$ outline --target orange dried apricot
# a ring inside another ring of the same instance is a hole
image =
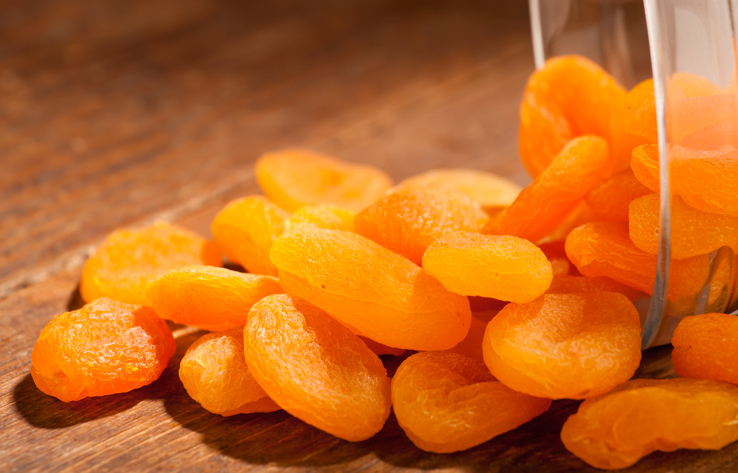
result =
[[[158,379],[175,351],[174,339],[167,325],[151,308],[127,304],[107,298],[99,298],[77,310],[57,315],[45,326],[33,348],[31,374],[36,385],[40,390],[65,402],[75,401],[88,397],[127,392],[149,384]]]
[[[527,304],[510,303],[490,321],[485,332],[483,350],[485,363],[495,377],[512,389],[535,396],[556,399],[565,398],[580,399],[601,394],[628,380],[638,367],[641,357],[641,339],[639,315],[632,303],[624,295],[610,292],[568,294],[546,294]]]
[[[148,305],[146,286],[151,280],[172,269],[193,265],[201,265],[222,266],[222,257],[214,244],[198,235],[180,227],[161,222],[148,227],[137,229],[122,229],[114,231],[99,245],[85,263],[80,284],[80,294],[87,303],[104,296],[129,304]]]
[[[738,387],[717,381],[682,379],[635,379],[627,382],[605,395],[585,400],[574,415],[570,416],[563,426],[561,438],[567,450],[594,467],[604,469],[620,469],[634,464],[641,458],[657,450],[669,452],[681,448],[717,450],[738,439]]]
[[[586,202],[585,200],[581,200],[569,213],[562,223],[557,226],[546,238],[545,241],[564,241],[569,233],[574,229],[586,223],[598,220],[595,215],[594,212]]]
[[[681,320],[674,332],[672,343],[674,347],[672,354],[672,361],[675,370],[681,377],[690,378],[708,379],[738,384],[738,318],[734,315],[715,313],[709,313],[687,317]]]
[[[543,294],[550,285],[553,276],[551,264],[539,248],[527,240],[513,236],[494,236],[462,232],[452,232],[440,238],[430,245],[423,258],[423,267],[428,274],[440,281],[447,290],[456,294],[487,297],[505,301],[528,302]]]
[[[204,335],[191,345],[180,362],[179,376],[188,394],[204,408],[212,413],[227,416],[260,412],[271,412],[281,409],[267,395],[248,370],[244,356],[244,344],[243,327],[238,327],[230,330]]]
[[[531,175],[535,177],[542,173],[571,139],[583,135],[597,135],[606,139],[610,139],[610,117],[625,95],[624,89],[608,74],[596,64],[582,57],[576,56],[563,56],[548,60],[544,66],[530,76],[525,89],[520,110],[519,148],[522,162]]]
[[[355,213],[346,209],[330,204],[320,204],[311,206],[304,206],[298,209],[289,217],[284,221],[284,231],[289,231],[300,225],[307,224],[315,225],[321,228],[343,230],[350,231],[354,231],[354,223]]]
[[[689,206],[679,197],[674,197],[671,202],[670,209],[671,235],[670,234],[671,258],[682,259],[709,253],[723,246],[730,246],[734,251],[738,251],[738,217],[708,213],[697,210]],[[635,246],[650,254],[657,254],[659,247],[660,200],[658,195],[652,194],[634,200],[630,205],[629,235]]]
[[[660,188],[659,153],[658,145],[652,144],[644,144],[633,149],[631,160],[631,169],[638,180],[647,188],[655,192],[659,192]]]
[[[654,144],[658,142],[656,111],[653,79],[649,79],[642,82],[626,93],[611,115],[610,130],[613,158],[616,163],[621,163],[621,167],[625,169],[630,161],[634,149],[640,145],[649,143]]]
[[[465,195],[455,192],[432,193],[414,190],[400,190],[387,195],[358,213],[355,220],[356,232],[405,257],[419,265],[428,246],[439,237],[456,230],[469,231],[480,231],[489,218],[478,204]]]
[[[252,305],[265,296],[284,292],[276,278],[270,276],[247,274],[223,268],[195,266],[172,270],[149,283],[148,294],[151,307],[164,319],[210,331],[222,331],[242,326],[246,323],[248,312]]]
[[[550,241],[538,245],[541,250],[550,262],[552,267],[553,276],[570,274],[574,275],[578,275],[578,272],[574,266],[569,260],[565,251],[565,240],[557,240],[555,241]]]
[[[494,209],[508,206],[513,202],[521,190],[519,185],[507,179],[492,173],[478,170],[466,169],[434,169],[404,180],[394,187],[391,191],[408,190],[413,190],[429,192],[445,192],[449,191],[458,192],[466,195],[485,209]]]
[[[545,293],[550,294],[590,293],[599,292],[611,292],[623,294],[631,301],[642,298],[647,297],[646,293],[632,288],[626,285],[604,276],[589,277],[584,276],[555,275],[549,288]]]
[[[657,255],[651,255],[636,247],[629,238],[627,224],[622,222],[593,222],[579,227],[571,232],[567,238],[566,245],[567,255],[583,275],[592,277],[605,276],[651,295],[654,287],[657,266]],[[675,300],[684,297],[695,296],[707,282],[709,274],[709,260],[706,255],[680,260],[672,260],[668,289],[669,297]]]
[[[251,273],[276,276],[276,270],[269,260],[269,250],[273,242],[283,231],[285,219],[289,218],[289,213],[283,210],[263,196],[250,196],[231,201],[217,214],[211,225],[211,230],[216,244],[230,260],[241,265]]]
[[[608,157],[608,144],[604,139],[594,136],[582,136],[572,140],[564,147],[547,168],[536,178],[532,184],[525,188],[511,205],[503,211],[484,228],[484,233],[516,236],[536,242],[547,236],[559,226],[576,206],[596,185],[611,173],[611,164]]]
[[[706,212],[730,215],[738,217],[738,158],[738,149],[732,146],[721,148],[717,150],[696,150],[676,146],[672,148],[671,180],[674,184],[674,191],[682,197],[687,204],[696,209]]]
[[[287,149],[264,154],[256,162],[256,177],[260,187],[271,200],[284,209],[294,211],[305,205],[332,204],[357,212],[381,197],[392,185],[391,179],[382,171],[374,166],[348,163],[324,154],[298,149]]]
[[[483,361],[483,353],[482,348],[484,335],[488,321],[484,321],[472,316],[469,332],[466,337],[462,341],[447,351],[459,354],[476,360]]]
[[[390,380],[380,359],[354,334],[323,311],[302,300],[283,295],[272,295],[263,299],[252,307],[244,333],[245,358],[250,372],[270,397],[286,411],[309,424],[345,440],[358,441],[371,437],[381,429],[389,415],[391,402]]]
[[[548,410],[551,401],[516,392],[494,379],[482,362],[451,352],[423,352],[409,357],[401,364],[392,380],[392,396],[393,408],[399,424],[414,444],[425,451],[447,453],[469,449],[517,427],[527,422]]]
[[[628,221],[628,214],[630,202],[640,197],[650,194],[651,190],[643,185],[636,177],[632,170],[628,169],[605,180],[599,184],[587,194],[586,201],[589,206],[594,212],[598,220]]]
[[[336,230],[327,230],[309,226],[303,226],[283,235],[275,241],[270,253],[272,262],[279,270],[280,283],[288,293],[305,299],[352,328],[356,333],[391,347],[420,350],[442,350],[452,347],[464,338],[468,332],[471,316],[467,298],[447,291],[439,282],[409,260],[357,234]]]

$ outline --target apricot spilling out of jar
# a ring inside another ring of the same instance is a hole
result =
[[[450,352],[423,352],[411,356],[402,363],[392,380],[392,397],[393,407],[399,424],[416,446],[430,452],[445,453],[469,449],[527,422],[548,410],[552,400],[538,398],[514,391],[496,380],[481,361]]]

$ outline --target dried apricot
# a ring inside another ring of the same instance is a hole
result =
[[[488,321],[483,321],[475,317],[472,317],[469,331],[466,337],[462,341],[447,351],[459,354],[476,360],[483,361],[483,352],[482,348],[484,335]]]
[[[355,224],[357,233],[372,240],[420,265],[424,254],[429,245],[438,238],[450,232],[458,230],[467,231],[480,231],[489,218],[478,204],[465,195],[455,192],[432,193],[414,190],[400,190],[387,195],[357,214]]]
[[[252,305],[265,296],[284,292],[276,278],[270,276],[247,274],[223,268],[195,266],[173,270],[152,281],[148,287],[148,297],[152,308],[164,319],[210,331],[221,331],[243,326],[247,320],[248,312]]]
[[[671,202],[670,213],[671,233],[670,237],[671,257],[677,259],[682,259],[709,253],[723,246],[730,246],[734,251],[738,251],[738,217],[708,213],[697,210],[689,206],[679,197],[674,197]],[[660,200],[658,195],[652,194],[634,200],[630,205],[629,235],[635,246],[650,254],[657,254],[659,248]]]
[[[438,281],[407,259],[359,235],[339,230],[327,230],[309,226],[303,226],[281,236],[274,244],[270,253],[272,261],[279,270],[280,283],[288,293],[305,299],[354,329],[356,333],[391,347],[420,350],[440,350],[452,347],[466,336],[470,323],[471,315],[467,298],[447,291]]]
[[[631,160],[631,169],[638,180],[647,188],[655,192],[659,192],[660,188],[659,153],[658,145],[652,144],[644,144],[633,149]]]
[[[593,222],[579,227],[571,232],[567,238],[566,245],[567,254],[583,275],[592,277],[605,276],[648,294],[652,294],[657,270],[657,255],[651,255],[637,248],[628,237],[628,224],[621,222]],[[668,292],[670,298],[677,299],[696,295],[706,283],[709,275],[709,260],[706,255],[680,260],[672,260],[671,265]]]
[[[456,294],[487,297],[505,301],[528,302],[543,294],[550,285],[553,276],[551,264],[539,248],[527,240],[512,236],[494,236],[462,232],[452,232],[432,243],[423,258],[423,267],[428,274],[441,282],[446,289]]]
[[[441,453],[446,453],[469,449],[527,422],[548,410],[551,401],[516,392],[494,379],[482,362],[451,352],[423,352],[409,357],[401,364],[392,380],[392,396],[393,408],[399,424],[416,446],[426,451]]]
[[[484,361],[494,376],[512,389],[535,396],[556,399],[565,398],[580,399],[601,394],[628,380],[638,367],[641,357],[641,339],[639,315],[632,303],[622,294],[606,292],[568,294],[547,294],[527,304],[510,303],[488,323],[483,343]]]
[[[231,330],[204,335],[191,345],[180,362],[179,376],[188,394],[204,408],[212,413],[227,416],[259,412],[271,412],[281,409],[267,395],[248,370],[244,356],[244,344],[243,327],[238,327]]]
[[[309,224],[315,225],[321,228],[343,230],[350,231],[354,231],[354,223],[355,213],[346,209],[330,204],[319,204],[311,206],[304,206],[298,209],[288,218],[284,221],[284,231],[289,231],[297,227],[298,225]]]
[[[263,299],[252,307],[244,333],[245,358],[250,372],[271,398],[281,407],[294,416],[320,429],[345,440],[358,441],[371,437],[382,428],[390,412],[391,398],[390,381],[380,359],[353,333],[324,312],[302,300],[283,295],[272,295]]]
[[[604,276],[589,277],[584,276],[555,275],[549,288],[545,293],[550,294],[590,293],[599,292],[612,292],[622,294],[632,301],[642,298],[647,297],[646,293],[632,288],[626,285]]]
[[[452,191],[464,194],[476,202],[486,210],[509,206],[515,199],[521,190],[519,185],[507,179],[489,172],[469,169],[436,169],[405,179],[393,188],[392,191],[407,190],[414,190],[430,192],[441,192]]]
[[[149,384],[158,379],[175,351],[174,339],[167,325],[151,308],[126,304],[107,298],[100,298],[74,311],[64,313],[55,317],[45,326],[33,348],[31,374],[36,385],[40,390],[65,402],[75,401],[88,397],[127,392]]]
[[[274,202],[286,210],[293,211],[305,205],[332,204],[357,212],[382,196],[392,185],[392,181],[384,172],[373,166],[347,163],[324,154],[298,149],[287,149],[268,153],[261,156],[256,163],[256,178],[264,193]]]
[[[672,149],[671,181],[674,185],[675,192],[682,197],[687,204],[696,209],[706,212],[731,215],[738,217],[738,161],[738,148],[731,146],[715,150],[696,150],[675,146]]]
[[[80,284],[80,294],[87,303],[102,297],[107,297],[130,304],[148,305],[146,286],[151,280],[172,269],[193,265],[201,265],[222,266],[222,257],[213,243],[183,228],[161,222],[148,227],[137,229],[123,229],[114,231],[99,245],[85,263]]]
[[[681,377],[708,379],[738,384],[738,322],[738,318],[734,315],[715,313],[709,313],[687,317],[681,320],[674,332],[672,343],[674,347],[672,354],[672,361],[675,370]]]
[[[230,201],[216,216],[211,225],[211,230],[216,244],[230,260],[241,265],[251,273],[276,276],[276,270],[269,260],[269,250],[273,242],[283,231],[285,219],[289,218],[289,213],[283,210],[267,199],[262,196],[251,196]]]
[[[618,163],[622,163],[622,168],[627,168],[627,164],[630,163],[633,150],[640,145],[649,143],[654,144],[658,142],[656,111],[653,79],[648,79],[639,84],[625,94],[623,99],[617,104],[611,116],[610,127],[610,133],[612,148],[613,160]]]
[[[624,89],[598,65],[582,57],[576,56],[563,56],[548,60],[544,67],[532,74],[527,83],[520,110],[519,148],[522,162],[531,175],[535,177],[542,173],[572,138],[588,134],[601,136],[606,139],[610,139],[610,117],[625,95]]]
[[[627,382],[605,395],[585,400],[574,415],[570,416],[563,426],[561,437],[566,449],[594,467],[605,469],[620,469],[634,464],[641,458],[655,451],[673,451],[680,448],[717,450],[738,439],[738,387],[725,383],[715,381],[684,379],[635,379]]]
[[[538,245],[551,264],[552,268],[553,276],[570,274],[575,275],[579,274],[575,267],[569,260],[565,251],[565,240],[557,240],[555,241],[550,241]]]
[[[536,178],[532,184],[525,188],[511,205],[500,213],[497,218],[491,220],[484,233],[516,236],[536,242],[547,236],[561,224],[576,206],[598,183],[611,173],[611,164],[608,157],[608,144],[604,139],[594,136],[583,136],[572,140],[564,147],[547,168]]]
[[[605,180],[599,184],[587,194],[586,201],[589,206],[594,212],[598,220],[628,221],[628,214],[630,202],[640,197],[650,194],[651,190],[643,185],[636,177],[632,170],[628,169]]]

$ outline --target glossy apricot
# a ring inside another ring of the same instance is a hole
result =
[[[674,347],[672,354],[672,361],[675,370],[681,377],[690,378],[708,379],[738,384],[738,322],[738,318],[734,315],[715,313],[711,313],[687,317],[681,320],[674,332],[672,343]]]

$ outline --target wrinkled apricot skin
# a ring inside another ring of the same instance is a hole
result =
[[[622,222],[593,222],[577,228],[570,233],[566,241],[566,253],[583,275],[591,277],[606,276],[626,285],[649,294],[653,294],[657,265],[657,255],[651,255],[637,248],[629,238],[628,225]],[[694,297],[707,282],[710,270],[709,259],[706,254],[682,260],[672,260],[668,289],[668,297],[675,300],[685,297]]]
[[[711,313],[687,317],[681,320],[673,335],[672,342],[674,349],[672,353],[672,361],[675,370],[681,377],[690,378],[708,379],[738,384],[738,317],[728,314]]]
[[[599,220],[628,221],[629,209],[629,205],[633,200],[646,195],[651,194],[651,190],[646,187],[637,179],[632,170],[630,169],[615,175],[599,184],[587,194],[586,201]]]
[[[407,258],[416,264],[421,265],[423,255],[430,244],[440,237],[452,231],[480,231],[488,219],[486,214],[478,204],[465,195],[453,192],[435,193],[411,190],[399,190],[384,197],[357,214],[355,222],[357,233]]]
[[[632,288],[626,285],[604,276],[589,277],[584,276],[555,275],[549,288],[546,292],[548,294],[564,294],[579,293],[610,292],[619,293],[627,297],[630,301],[634,301],[638,299],[648,297],[646,293]]]
[[[738,439],[738,387],[717,381],[685,379],[635,379],[627,382],[605,395],[585,400],[574,415],[570,416],[563,426],[561,438],[567,450],[594,467],[604,469],[620,469],[634,464],[641,458],[657,450],[669,452],[680,448],[717,450]]]
[[[304,206],[298,209],[289,217],[284,221],[284,231],[289,231],[300,225],[308,224],[315,225],[321,228],[342,230],[349,231],[354,231],[354,223],[355,213],[349,210],[330,204],[320,204],[312,206]]]
[[[284,234],[275,241],[270,253],[272,262],[279,270],[280,283],[287,293],[302,298],[324,310],[361,335],[391,347],[420,350],[443,350],[453,346],[464,338],[468,332],[471,316],[468,298],[451,293],[419,267],[403,257],[361,236],[349,232],[304,226]]]
[[[355,335],[324,312],[302,300],[290,298],[286,295],[272,295],[263,299],[252,307],[244,333],[245,358],[250,372],[270,397],[281,407],[294,416],[337,437],[351,441],[360,441],[371,437],[381,429],[389,415],[391,403],[390,381],[380,359]]]
[[[259,158],[255,165],[257,181],[267,197],[281,207],[289,211],[294,211],[305,205],[332,204],[357,212],[381,197],[392,185],[391,179],[382,171],[374,166],[348,163],[324,154],[298,149],[287,149],[279,151],[267,153]]]
[[[262,196],[251,196],[232,201],[216,215],[211,225],[211,229],[216,245],[230,260],[241,265],[251,273],[276,276],[276,270],[269,260],[269,250],[273,242],[282,232],[284,228],[284,221],[289,217],[289,213],[283,210],[267,199]]]
[[[513,235],[536,242],[547,236],[557,228],[584,197],[602,180],[611,173],[611,165],[608,155],[608,144],[604,139],[594,136],[583,136],[570,141],[553,160],[548,168],[537,177],[532,184],[524,189],[513,203],[490,222],[483,232],[488,234]]]
[[[244,356],[244,345],[243,327],[238,327],[230,330],[204,335],[191,345],[180,362],[179,376],[189,396],[211,413],[227,416],[257,412],[270,412],[281,409],[267,395],[248,370]]]
[[[659,153],[658,146],[654,144],[647,144],[636,147],[632,152],[631,165],[631,169],[638,180],[646,187],[654,192],[659,192],[660,188]]]
[[[148,287],[148,297],[151,307],[164,319],[210,331],[221,331],[243,326],[246,322],[248,313],[252,305],[265,296],[284,292],[275,277],[241,273],[223,268],[200,266],[192,266],[171,271],[152,281]]]
[[[443,352],[423,352],[411,356],[402,363],[392,381],[392,396],[393,408],[399,424],[416,446],[426,451],[441,453],[448,453],[471,448],[527,422],[548,410],[551,401],[515,392],[494,379],[482,362],[455,353]]]
[[[638,313],[632,303],[623,295],[609,292],[568,294],[547,294],[528,304],[508,304],[488,323],[483,342],[484,360],[492,375],[512,389],[534,396],[555,399],[581,399],[601,394],[628,380],[638,367],[641,357],[640,322]]]
[[[74,311],[64,313],[53,318],[42,331],[33,349],[31,374],[36,385],[40,390],[65,402],[75,401],[88,397],[127,392],[149,384],[157,379],[167,365],[175,350],[174,338],[165,322],[150,308],[126,304],[106,298],[100,298]]]
[[[469,169],[434,169],[404,180],[394,187],[391,191],[408,190],[415,190],[429,192],[458,192],[466,195],[481,206],[484,210],[508,207],[513,202],[521,190],[519,185],[507,179],[488,172]]]
[[[610,118],[616,108],[625,95],[624,89],[600,67],[587,59],[577,56],[562,56],[548,60],[544,67],[532,74],[526,85],[520,110],[519,148],[522,162],[531,175],[535,177],[542,173],[569,141],[576,137],[588,134],[601,136],[606,139],[610,139]]]
[[[671,202],[670,211],[671,233],[670,237],[671,257],[677,259],[682,259],[709,253],[723,246],[730,246],[734,251],[738,251],[738,217],[703,212],[689,207],[680,197],[674,197]],[[629,235],[635,246],[650,254],[657,254],[659,246],[660,200],[658,195],[652,194],[636,199],[630,204]]]
[[[99,298],[106,297],[129,304],[148,305],[146,286],[151,280],[172,269],[194,265],[222,266],[222,257],[216,246],[211,242],[183,228],[161,222],[148,227],[137,229],[123,229],[114,231],[99,245],[85,263],[80,283],[80,292],[84,302],[90,302]]]
[[[524,303],[529,302],[544,293],[550,285],[553,276],[551,264],[539,248],[527,240],[512,236],[494,236],[462,232],[453,232],[435,241],[428,249],[423,259],[423,267],[428,274],[440,281],[446,289],[453,293],[472,296],[481,296],[500,300]]]

